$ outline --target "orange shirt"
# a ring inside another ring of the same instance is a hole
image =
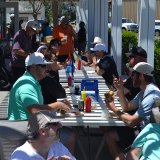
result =
[[[63,36],[66,35],[67,37],[67,42],[61,46],[58,54],[56,55],[69,55],[73,53],[74,51],[74,44],[73,37],[75,34],[75,32],[72,26],[70,25],[69,25],[65,28],[64,28],[60,25],[56,26],[53,30],[53,34],[52,32],[53,37],[58,39],[61,40],[65,37]]]

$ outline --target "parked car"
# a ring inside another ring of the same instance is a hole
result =
[[[130,31],[138,32],[138,24],[137,24],[131,20],[127,18],[122,18],[122,29]]]
[[[131,20],[127,18],[122,18],[122,29],[125,30],[129,31],[138,32],[138,24],[135,23]],[[108,23],[108,27],[111,28],[111,23]]]
[[[160,36],[160,20],[155,20],[155,36]]]

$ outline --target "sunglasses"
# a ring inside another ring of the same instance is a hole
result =
[[[35,66],[38,66],[44,69],[46,68],[46,65],[41,64],[39,64]]]

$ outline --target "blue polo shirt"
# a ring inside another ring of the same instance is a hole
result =
[[[136,115],[144,120],[144,121],[141,122],[141,126],[142,128],[148,124],[149,123],[150,123],[151,110],[154,105],[154,98],[160,97],[160,91],[158,87],[152,83],[148,85],[147,86],[144,92],[142,91],[140,91],[137,95],[132,101],[134,103],[138,106],[138,109],[135,114]]]
[[[11,120],[26,120],[30,118],[30,114],[27,108],[29,106],[35,104],[43,104],[43,98],[41,90],[41,88],[38,81],[28,72],[26,71],[23,75],[23,76],[18,79],[13,86],[10,92],[9,98],[8,115],[8,119]]]

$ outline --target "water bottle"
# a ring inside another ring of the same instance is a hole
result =
[[[67,79],[70,75],[71,76],[72,69],[70,65],[67,65],[66,69],[66,73]]]

